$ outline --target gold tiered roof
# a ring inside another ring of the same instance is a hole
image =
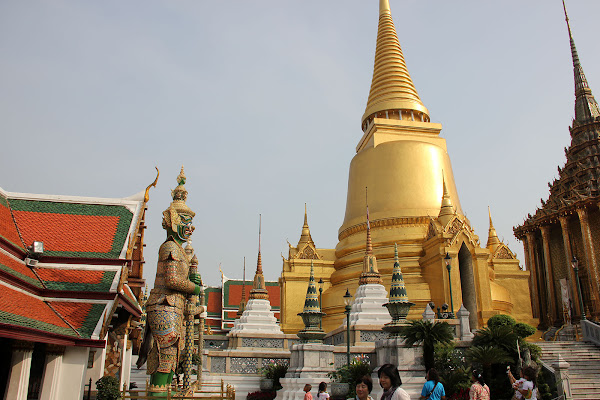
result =
[[[421,101],[409,74],[390,12],[389,0],[380,0],[380,11],[373,77],[366,110],[362,118],[362,123],[378,112],[393,111],[397,112],[401,111],[418,112],[414,119],[429,121],[429,114],[427,109]]]

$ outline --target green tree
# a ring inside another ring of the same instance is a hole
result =
[[[99,400],[117,400],[121,394],[119,388],[119,380],[112,376],[105,376],[96,381],[97,394],[96,399]]]
[[[434,366],[434,352],[435,344],[440,343],[449,343],[453,341],[454,337],[452,328],[447,322],[433,322],[426,320],[413,320],[406,326],[402,330],[399,335],[405,339],[405,345],[409,347],[415,344],[423,345],[424,364],[427,371]]]

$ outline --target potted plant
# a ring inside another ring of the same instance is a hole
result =
[[[362,357],[356,357],[351,361],[349,366],[345,365],[328,374],[328,376],[332,381],[330,387],[332,398],[343,398],[354,397],[356,394],[354,385],[352,385],[355,381],[365,375],[369,375],[370,376],[373,370],[370,365],[369,361]]]
[[[260,387],[261,391],[267,391],[278,390],[282,388],[279,380],[284,377],[287,372],[288,366],[284,364],[276,363],[271,363],[260,369],[259,370],[262,376],[260,380]]]

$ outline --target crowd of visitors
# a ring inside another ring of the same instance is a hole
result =
[[[391,364],[383,364],[378,371],[379,384],[384,391],[380,400],[410,400],[408,393],[401,387],[402,381],[397,367]],[[507,372],[508,378],[515,391],[512,400],[537,400],[537,372],[535,368],[528,366],[520,369],[520,379],[516,379],[508,367]],[[446,393],[437,370],[431,368],[426,374],[426,381],[422,388],[419,400],[446,400]],[[486,383],[480,370],[473,369],[471,379],[472,384],[469,391],[469,400],[490,400],[490,389]],[[356,398],[347,400],[374,400],[370,395],[373,388],[373,381],[370,376],[366,375],[356,380],[355,385]],[[330,396],[327,392],[327,383],[321,381],[315,400],[329,400]],[[314,400],[310,393],[312,386],[307,383],[304,388],[305,393],[304,400]]]

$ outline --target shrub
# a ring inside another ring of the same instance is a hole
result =
[[[441,381],[444,386],[446,394],[449,398],[460,399],[465,398],[462,393],[466,388],[467,392],[466,397],[468,400],[468,390],[471,384],[470,379],[470,368],[465,366],[465,357],[462,350],[456,348],[453,342],[448,344],[436,344],[434,356],[435,361],[434,365],[440,375]]]
[[[349,366],[345,365],[336,369],[335,371],[328,373],[328,376],[332,381],[342,383],[349,383],[349,392],[348,397],[353,397],[356,395],[354,382],[365,375],[371,375],[373,371],[369,362],[364,358],[358,357],[353,359],[352,360]]]
[[[247,400],[272,400],[276,398],[277,392],[275,391],[264,391],[266,392],[260,391],[255,391],[257,392],[248,393],[247,398]]]
[[[282,386],[280,383],[280,378],[284,378],[287,372],[288,366],[284,364],[274,362],[269,364],[265,367],[259,369],[259,373],[261,373],[265,378],[273,380],[273,389],[278,390],[282,388]]]
[[[488,320],[487,325],[488,327],[492,328],[500,326],[505,326],[514,327],[516,323],[515,319],[508,315],[502,314],[498,314],[493,316]]]
[[[99,400],[117,400],[121,394],[119,388],[119,380],[112,376],[105,376],[96,381],[97,394],[96,399]]]
[[[516,333],[519,338],[524,338],[528,337],[532,335],[536,332],[536,328],[528,324],[520,322],[515,324],[514,328],[514,332]]]

